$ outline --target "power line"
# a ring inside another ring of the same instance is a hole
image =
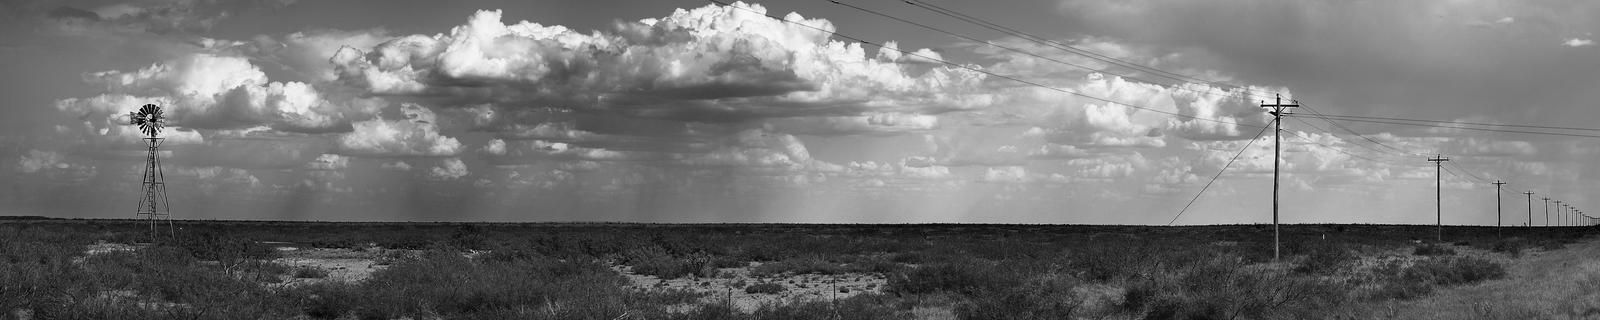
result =
[[[1249,149],[1252,144],[1264,134],[1264,132],[1272,127],[1263,127],[1262,130],[1246,143],[1244,147],[1239,150],[1225,165],[1217,174],[1213,176],[1201,190],[1185,205],[1183,209],[1169,221],[1168,226],[1172,225],[1177,220],[1181,217],[1212,184],[1217,181],[1220,177],[1243,153]]]
[[[945,60],[931,57],[906,50],[888,47],[878,43],[843,34],[838,32],[788,20],[772,15],[745,7],[737,6],[718,0],[706,0],[721,6],[758,14],[779,21],[826,33],[831,35],[865,44],[888,49],[942,64],[1013,81],[1054,91],[1069,94],[1103,102],[1182,118],[1220,123],[1238,126],[1264,128],[1263,126],[1257,126],[1175,113],[1142,106],[1134,105],[1078,92],[1049,86],[1036,82],[996,73],[969,65],[959,64]]]
[[[1312,128],[1323,133],[1333,134],[1334,137],[1339,135],[1330,130],[1327,130],[1321,126],[1313,125],[1311,123],[1298,117],[1289,117],[1294,118],[1294,122],[1298,122],[1302,125],[1310,126]],[[1358,142],[1349,142],[1354,146],[1363,147],[1363,149],[1373,150],[1373,152],[1378,152],[1383,155],[1389,155],[1389,157],[1395,157],[1395,155],[1385,151],[1383,150],[1376,149],[1376,147],[1366,146],[1366,144],[1358,144]],[[1302,108],[1307,104],[1301,104]]]
[[[1356,132],[1336,122],[1329,119],[1323,114],[1312,107],[1308,105],[1302,104],[1304,108],[1312,113],[1314,117],[1326,121],[1332,125],[1358,137],[1362,138],[1374,144],[1393,150],[1402,154],[1415,156],[1420,154],[1414,153],[1382,143],[1365,135]]]
[[[1454,166],[1468,175],[1472,177],[1479,182],[1485,182],[1489,180],[1473,173],[1468,169],[1455,162],[1450,162],[1449,165]]]
[[[1373,159],[1348,152],[1337,147],[1315,141],[1305,137],[1293,136],[1299,138],[1307,143],[1318,145],[1343,154],[1350,156],[1350,157],[1362,159],[1370,162],[1379,163],[1383,163],[1383,162]]]

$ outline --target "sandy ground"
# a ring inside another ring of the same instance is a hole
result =
[[[324,278],[295,278],[292,270],[289,274],[281,276],[284,280],[281,285],[292,286],[302,285],[326,281],[357,282],[364,280],[370,277],[373,273],[388,266],[380,262],[380,258],[392,251],[376,248],[358,251],[350,249],[310,248],[303,249],[290,246],[278,246],[283,257],[273,260],[273,262],[296,268],[303,267],[317,268],[328,272],[328,276]]]
[[[780,277],[758,277],[750,275],[750,269],[759,264],[753,264],[748,267],[719,269],[718,274],[723,277],[711,278],[687,277],[676,279],[661,279],[655,276],[634,274],[626,265],[614,268],[630,280],[630,288],[641,291],[664,290],[682,290],[705,294],[701,300],[705,303],[731,303],[734,307],[747,312],[753,311],[764,305],[811,301],[828,301],[845,298],[864,293],[881,293],[886,281],[882,275],[854,273],[831,275],[795,275]],[[765,282],[778,283],[785,287],[785,291],[774,294],[745,293],[744,286]]]

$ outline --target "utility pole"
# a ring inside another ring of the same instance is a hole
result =
[[[1549,203],[1551,199],[1547,197],[1542,197],[1543,202],[1544,200],[1545,219],[1546,227],[1550,226],[1549,217]]]
[[[1530,190],[1523,193],[1527,196],[1528,201],[1527,204],[1527,218],[1525,227],[1532,227],[1531,212],[1531,197],[1534,193]]]
[[[1273,116],[1274,133],[1274,173],[1273,196],[1273,218],[1272,216],[1274,231],[1274,261],[1278,261],[1280,257],[1279,209],[1279,173],[1281,130],[1281,119],[1286,113],[1286,109],[1299,107],[1298,103],[1290,104],[1282,104],[1281,94],[1276,96],[1274,104],[1269,105],[1262,102],[1261,107],[1272,109],[1267,112]]]
[[[1557,220],[1555,224],[1555,226],[1560,226],[1561,215],[1562,215],[1564,207],[1563,201],[1557,200],[1556,203],[1557,214],[1556,215]]]
[[[1564,215],[1566,214],[1568,205],[1558,200],[1558,205],[1560,205],[1560,209],[1557,215],[1557,226],[1565,226],[1565,219]]]
[[[1436,242],[1442,242],[1442,163],[1450,160],[1437,154],[1436,156],[1427,160],[1436,164]]]
[[[1506,183],[1497,179],[1496,181],[1492,183],[1496,186],[1496,196],[1497,230],[1497,237],[1500,236],[1501,228],[1503,228],[1503,223],[1502,219],[1503,215],[1501,211],[1501,187]]]

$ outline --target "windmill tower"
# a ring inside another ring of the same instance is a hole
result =
[[[138,126],[141,132],[145,134],[148,147],[145,169],[143,175],[143,190],[136,216],[147,221],[150,229],[150,240],[155,243],[158,233],[158,226],[163,220],[168,228],[169,237],[173,235],[173,230],[170,218],[170,209],[159,159],[158,149],[163,139],[156,137],[164,125],[165,119],[160,107],[153,104],[146,104],[138,110],[129,114],[130,124]]]

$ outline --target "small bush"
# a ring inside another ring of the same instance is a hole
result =
[[[806,257],[802,258],[791,258],[774,262],[766,263],[756,267],[751,270],[752,275],[765,277],[779,275],[787,273],[792,274],[813,274],[830,275],[842,273],[844,270],[839,264],[833,263],[818,257]]]
[[[973,296],[969,301],[957,305],[954,311],[959,318],[966,319],[1071,319],[1083,306],[1083,298],[1073,292],[1079,281],[1068,276],[1060,275],[1045,275],[1029,281],[1021,286],[1001,289],[997,292],[989,292]]]
[[[1451,285],[1468,284],[1486,280],[1502,278],[1506,273],[1504,267],[1499,264],[1481,258],[1471,257],[1454,257],[1446,259],[1431,259],[1419,261],[1408,269],[1403,276],[1407,278],[1421,280],[1438,285]]]
[[[1496,242],[1491,249],[1492,251],[1506,253],[1514,257],[1520,257],[1521,251],[1525,244],[1518,240],[1502,240]]]
[[[954,261],[930,264],[891,274],[885,288],[887,292],[918,294],[944,291],[965,294],[974,294],[990,288],[1013,286],[1019,280],[1015,277],[1005,275],[991,262],[975,259],[966,259]]]
[[[329,272],[321,268],[308,266],[302,266],[294,269],[293,277],[302,279],[315,278],[319,279],[322,278],[326,278],[329,274]]]
[[[1452,248],[1436,244],[1425,244],[1414,247],[1413,255],[1424,256],[1448,256],[1455,255],[1456,251]]]
[[[1347,249],[1336,244],[1321,244],[1308,247],[1304,249],[1306,256],[1293,270],[1301,273],[1320,274],[1330,273],[1337,270],[1344,265],[1356,259],[1356,256]]]
[[[169,246],[183,249],[196,259],[229,263],[242,260],[269,260],[279,257],[280,253],[273,247],[258,243],[250,239],[230,236],[215,232],[205,231],[199,231],[190,233],[181,233],[174,239],[163,240],[162,246]]]
[[[787,290],[782,284],[771,282],[764,282],[751,285],[745,287],[744,291],[749,294],[773,294],[780,293]]]

